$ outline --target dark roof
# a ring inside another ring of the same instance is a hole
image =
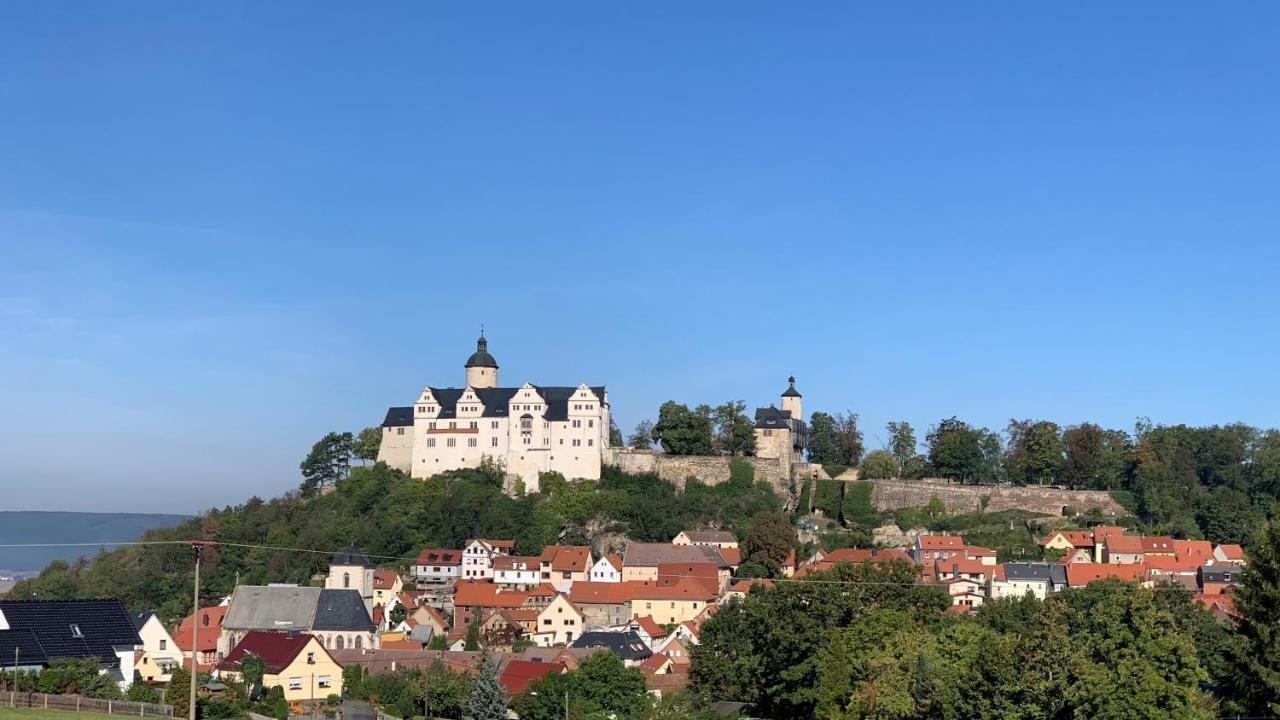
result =
[[[348,630],[373,631],[375,627],[362,598],[356,589],[325,589],[320,592],[316,607],[315,615],[311,628],[315,630]]]
[[[535,391],[539,394],[546,406],[542,417],[549,421],[563,421],[568,419],[569,400],[579,388],[575,386],[534,386]],[[521,388],[516,387],[506,388],[472,388],[484,407],[482,417],[507,417],[510,402]],[[441,412],[432,420],[457,418],[456,406],[465,389],[459,388],[428,388],[441,406]],[[606,386],[589,386],[589,390],[596,396],[597,401],[604,402],[606,395]],[[390,410],[387,418],[391,417]]]
[[[757,408],[755,412],[755,428],[764,429],[773,429],[790,428],[790,411],[780,409],[773,407],[766,408]]]
[[[155,615],[154,611],[146,611],[148,612],[139,613],[131,616],[131,621],[135,631],[140,631],[150,618]]]
[[[583,648],[604,647],[623,660],[642,660],[654,654],[635,631],[617,632],[594,631],[586,631],[570,646],[576,648]]]
[[[477,351],[469,357],[464,367],[468,368],[475,367],[499,368],[496,360],[487,350],[487,340],[482,334],[477,341]]]
[[[413,407],[392,407],[388,409],[383,425],[385,427],[401,427],[413,425]]]
[[[1048,583],[1053,580],[1051,573],[1051,565],[1047,563],[1017,563],[1011,562],[1004,564],[1005,575],[1007,580],[1024,582],[1035,581]]]
[[[0,637],[18,631],[29,631],[47,659],[62,658],[96,658],[102,665],[113,666],[119,663],[114,649],[119,646],[141,646],[141,641],[130,617],[119,600],[102,599],[98,600],[0,600],[0,612],[10,630],[0,632]],[[30,643],[30,639],[15,637],[11,644]]]
[[[1215,582],[1236,582],[1242,569],[1234,565],[1216,565],[1214,566],[1201,566],[1200,571],[1202,581]]]
[[[788,377],[789,388],[782,393],[782,397],[802,397],[800,393],[795,388],[795,377],[793,376]]]
[[[367,567],[373,567],[368,558],[357,546],[350,545],[341,551],[331,556],[330,565],[343,565]]]
[[[275,674],[280,672],[292,662],[314,636],[303,633],[284,633],[253,630],[247,633],[244,637],[217,666],[220,669],[238,670],[245,655],[250,653],[259,656],[262,660],[268,673]]]
[[[15,648],[18,652],[18,664],[23,666],[40,665],[47,663],[47,658],[34,633],[29,630],[9,630],[0,632],[0,657],[7,658],[10,664],[15,660]]]

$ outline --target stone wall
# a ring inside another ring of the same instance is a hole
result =
[[[604,463],[616,465],[625,472],[633,474],[653,473],[682,489],[688,477],[695,477],[708,485],[716,485],[729,481],[729,456],[670,456],[657,451],[625,448],[609,448],[604,451]],[[768,458],[740,457],[754,467],[756,479],[768,481],[783,503],[789,506],[795,501],[792,485],[790,464],[783,460]]]
[[[1104,491],[1064,490],[1051,488],[1012,486],[966,486],[935,479],[913,481],[893,480],[873,480],[872,502],[878,510],[891,510],[907,507],[923,507],[936,495],[945,505],[949,513],[981,511],[983,496],[989,497],[987,512],[1016,509],[1052,515],[1060,515],[1064,507],[1070,506],[1082,513],[1096,507],[1105,515],[1113,516],[1122,515],[1127,512]]]

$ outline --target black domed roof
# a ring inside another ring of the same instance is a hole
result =
[[[482,333],[477,342],[477,351],[470,356],[464,366],[466,368],[478,367],[499,368],[495,359],[487,350],[487,340]]]

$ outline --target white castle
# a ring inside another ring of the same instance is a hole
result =
[[[502,462],[509,476],[520,477],[528,491],[537,491],[539,472],[557,471],[570,479],[599,479],[602,455],[609,442],[610,412],[605,387],[581,385],[575,387],[523,385],[516,387],[498,387],[498,364],[488,350],[483,332],[465,366],[465,385],[461,388],[424,388],[412,407],[390,407],[383,423],[378,459],[415,477],[428,477],[447,470],[478,467],[486,456]]]

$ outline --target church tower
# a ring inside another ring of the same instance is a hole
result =
[[[781,409],[790,412],[790,417],[795,420],[803,421],[801,394],[796,390],[795,385],[796,380],[794,376],[788,378],[789,387],[781,394]]]
[[[497,376],[498,366],[495,359],[487,350],[487,340],[482,332],[477,342],[477,350],[468,359],[465,365],[465,386],[475,388],[492,388],[497,386],[498,380]]]

